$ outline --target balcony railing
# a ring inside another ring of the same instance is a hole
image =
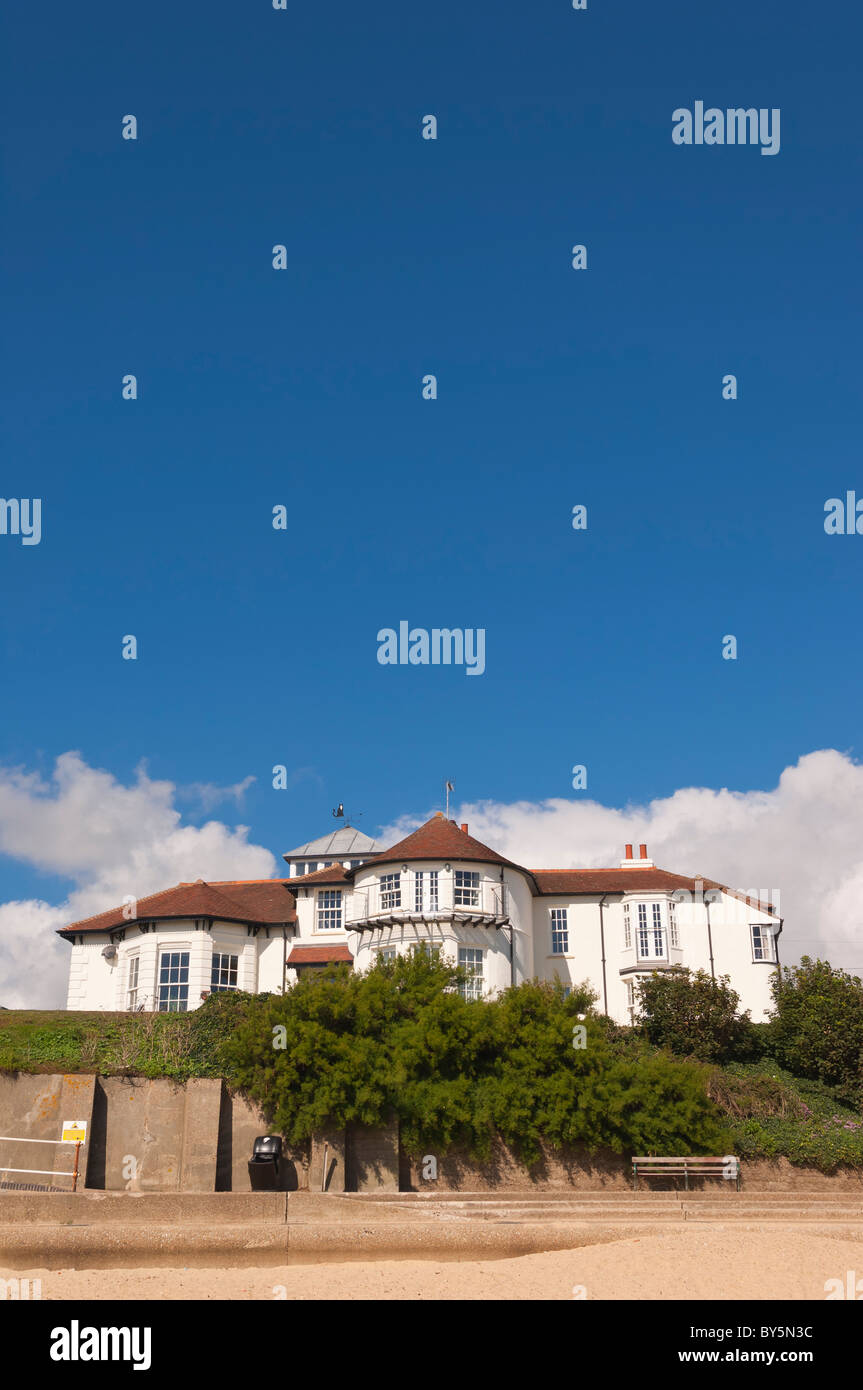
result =
[[[421,890],[413,876],[402,875],[399,889],[382,887],[378,884],[354,890],[346,910],[346,926],[349,930],[382,922],[418,920],[445,917],[462,919],[466,921],[490,919],[490,924],[499,924],[501,920],[508,920],[507,895],[506,885],[481,883],[475,888],[458,887],[452,878],[440,878],[435,889],[424,875]]]

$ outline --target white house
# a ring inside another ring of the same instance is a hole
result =
[[[636,980],[647,973],[682,965],[728,977],[755,1022],[763,1019],[770,1002],[770,977],[778,967],[778,940],[783,924],[774,905],[752,892],[740,893],[707,879],[682,876],[656,867],[642,844],[636,859],[630,844],[617,868],[532,870],[509,861],[440,814],[386,851],[348,826],[286,855],[288,879],[185,883],[63,928],[59,934],[72,943],[68,1009],[185,1011],[197,1007],[210,991],[237,990],[280,992],[294,984],[300,972],[344,960],[363,972],[379,957],[435,946],[468,970],[467,996],[489,996],[529,978],[558,979],[567,987],[588,981],[598,996],[597,1007],[621,1023],[631,1020]]]

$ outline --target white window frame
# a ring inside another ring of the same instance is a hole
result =
[[[439,906],[439,870],[431,870],[429,873],[428,896],[429,900],[429,911],[436,912]]]
[[[626,996],[626,1007],[630,1019],[630,1023],[634,1023],[636,1011],[636,996],[635,992],[637,980],[630,978],[625,980]]]
[[[432,912],[437,912],[439,905],[439,870],[430,870],[428,871],[415,871],[414,878],[414,911],[420,913],[427,911]]]
[[[753,963],[776,963],[776,939],[775,932],[771,924],[763,923],[750,924],[750,937]],[[760,940],[756,941],[756,932]],[[764,948],[766,943],[766,952]]]
[[[458,966],[468,972],[468,978],[460,982],[459,987],[463,997],[468,1001],[481,999],[483,995],[484,963],[484,951],[480,948],[458,946]]]
[[[341,931],[343,927],[343,895],[341,889],[319,889],[316,896],[316,928],[317,932]]]
[[[667,960],[667,940],[662,918],[662,904],[658,902],[640,902],[636,904],[638,921],[636,939],[636,952],[638,960]]]
[[[566,907],[550,909],[551,949],[551,955],[567,955],[569,950],[568,911]]]
[[[637,907],[638,924],[637,929],[636,951],[639,959],[649,959],[650,936],[648,922],[646,902],[638,902]]]
[[[652,929],[655,958],[663,959],[667,957],[667,949],[666,936],[662,918],[662,904],[655,901],[652,905]]]
[[[623,904],[624,945],[624,949],[631,949],[632,945],[632,930],[630,904],[628,902]]]
[[[679,929],[679,924],[677,916],[677,905],[674,900],[670,900],[668,904],[669,941],[671,948],[679,948],[680,944]]]
[[[214,951],[212,955],[210,989],[211,993],[231,992],[239,989],[239,953],[228,951]]]
[[[138,1001],[140,974],[140,954],[136,952],[128,957],[127,968],[126,1003],[126,1009],[132,1011],[137,1009]]]
[[[188,1012],[189,977],[191,966],[191,951],[189,947],[163,948],[159,954],[157,966],[157,985],[156,1012]],[[176,965],[171,964],[167,966],[168,972],[177,971],[179,977],[175,980],[161,980],[165,961],[175,957],[179,958]],[[173,998],[169,995],[171,990],[176,990],[177,994]],[[163,990],[168,991],[167,997],[163,1001]],[[177,1003],[176,1009],[169,1006],[173,1003]],[[185,971],[185,980],[181,977]]]
[[[479,907],[480,889],[480,876],[478,871],[457,870],[454,873],[454,906],[471,907]]]
[[[379,884],[382,910],[391,910],[401,907],[401,875],[399,871],[381,876]]]

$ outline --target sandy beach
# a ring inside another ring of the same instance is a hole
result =
[[[351,1262],[233,1269],[201,1268],[2,1270],[3,1277],[41,1279],[44,1300],[329,1300],[627,1300],[700,1299],[825,1300],[825,1282],[836,1278],[847,1284],[848,1271],[858,1271],[863,1299],[863,1240],[840,1236],[811,1234],[800,1228],[758,1232],[713,1226],[709,1229],[681,1229],[582,1248],[490,1261],[455,1261],[423,1260]]]

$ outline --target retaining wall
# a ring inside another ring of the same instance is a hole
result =
[[[51,1075],[18,1073],[14,1075],[0,1074],[0,1135],[39,1140],[60,1139],[64,1120],[84,1121],[87,1125],[87,1142],[81,1147],[79,1162],[79,1188],[84,1183],[92,1134],[92,1117],[96,1078],[91,1075]],[[25,1184],[29,1183],[71,1188],[70,1175],[74,1166],[75,1146],[71,1144],[17,1143],[3,1141],[0,1145],[0,1181]],[[2,1164],[14,1169],[47,1170],[42,1174],[23,1172],[4,1174]]]
[[[59,1139],[64,1119],[86,1120],[88,1141],[82,1150],[80,1187],[109,1192],[252,1192],[247,1165],[256,1136],[268,1133],[267,1123],[257,1108],[218,1079],[193,1079],[181,1086],[164,1079],[18,1074],[0,1074],[0,1135],[44,1139]],[[311,1146],[283,1150],[280,1191],[393,1193],[399,1191],[437,1192],[622,1191],[631,1185],[627,1160],[610,1152],[590,1154],[578,1147],[559,1153],[546,1153],[536,1167],[528,1170],[501,1142],[494,1146],[488,1162],[477,1162],[460,1152],[412,1160],[400,1151],[396,1123],[379,1129],[358,1127],[319,1135]],[[846,1169],[830,1175],[781,1160],[743,1162],[743,1188],[749,1191],[863,1193],[863,1172]],[[15,1168],[40,1168],[57,1175],[70,1173],[74,1155],[72,1145],[31,1145],[4,1141],[0,1146],[0,1163]],[[695,1181],[692,1186],[731,1195],[735,1184]],[[683,1188],[682,1178],[644,1181],[652,1189]],[[16,1174],[7,1181],[51,1184],[53,1177]],[[56,1186],[71,1186],[67,1178],[57,1178]]]

